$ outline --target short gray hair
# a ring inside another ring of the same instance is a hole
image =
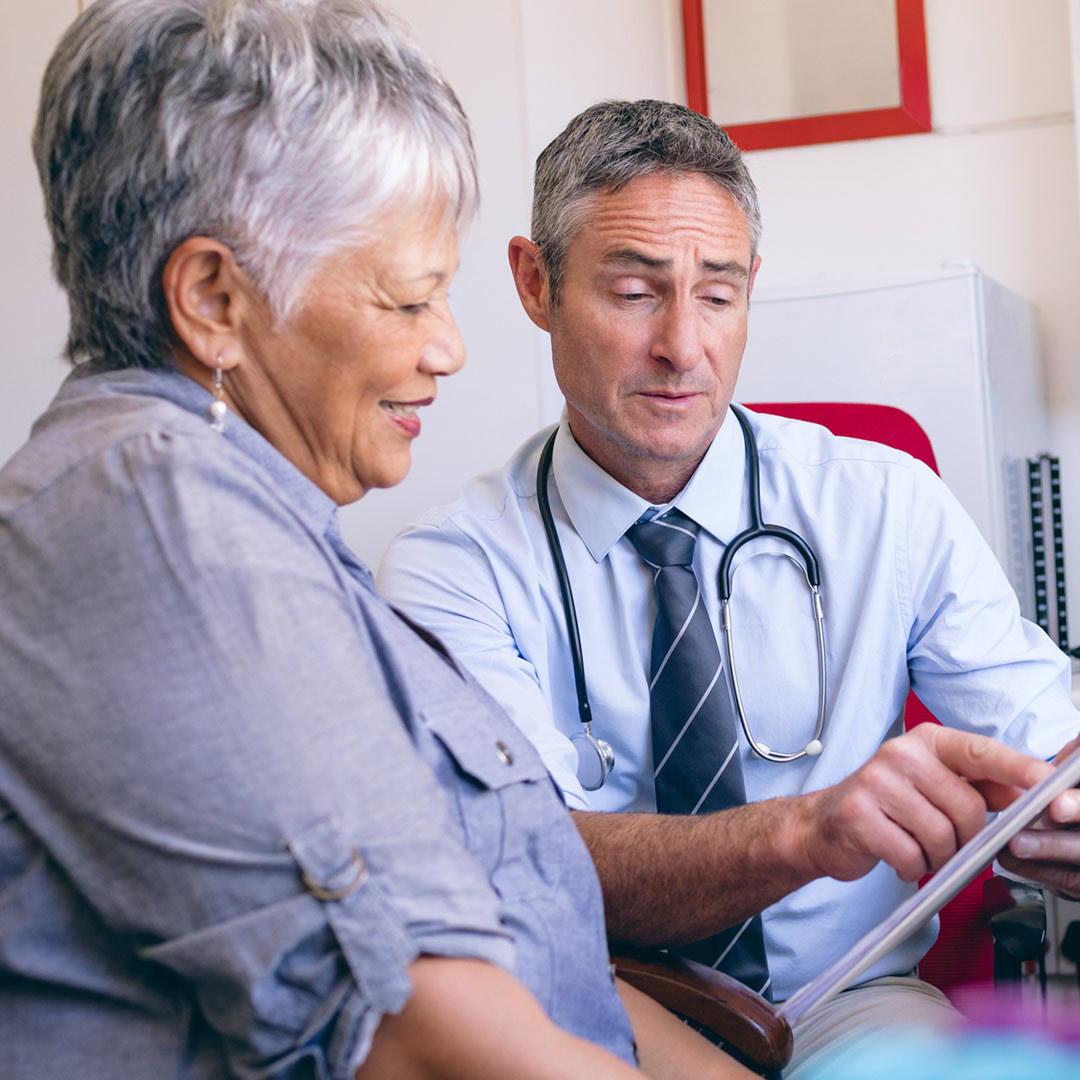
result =
[[[646,99],[637,101],[603,101],[581,112],[540,154],[536,163],[531,235],[547,268],[551,298],[557,300],[568,248],[585,221],[591,196],[599,192],[616,192],[636,178],[656,173],[705,175],[730,194],[745,216],[751,243],[751,255],[756,254],[761,234],[761,221],[756,190],[741,154],[726,132],[708,118],[679,104]]]
[[[191,236],[208,235],[228,245],[280,323],[296,308],[310,275],[323,261],[349,247],[374,240],[386,212],[445,206],[445,226],[459,229],[473,217],[478,199],[476,164],[468,122],[451,88],[399,24],[367,0],[97,0],[65,33],[45,72],[33,142],[54,248],[54,273],[68,294],[71,316],[67,356],[102,368],[171,366],[171,328],[160,279],[165,263],[176,246]]]

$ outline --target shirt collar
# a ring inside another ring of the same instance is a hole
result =
[[[559,494],[571,523],[595,560],[600,562],[627,531],[652,505],[617,481],[584,452],[574,438],[564,410],[553,450],[552,467]],[[676,506],[720,542],[725,543],[737,533],[743,515],[745,452],[740,426],[729,409],[727,416],[687,485],[669,505]]]
[[[223,440],[255,462],[268,476],[275,491],[293,508],[309,527],[321,535],[337,536],[337,505],[330,497],[301,472],[268,441],[231,409],[227,414]],[[115,395],[135,395],[164,399],[199,418],[205,418],[209,429],[208,409],[214,395],[188,377],[175,371],[160,369],[129,369],[101,372],[84,372],[77,368],[67,380],[61,394],[70,398]]]

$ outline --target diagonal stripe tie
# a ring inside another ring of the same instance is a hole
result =
[[[745,803],[745,792],[738,748],[738,731],[725,680],[721,678],[721,657],[693,569],[698,525],[674,508],[659,517],[635,523],[625,534],[643,560],[653,567],[657,609],[651,646],[650,703],[652,744],[658,812],[672,814],[706,813]],[[671,950],[730,974],[768,997],[770,981],[760,916],[756,916],[713,937]]]

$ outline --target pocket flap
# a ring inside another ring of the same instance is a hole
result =
[[[442,744],[462,772],[484,787],[491,789],[499,789],[519,782],[549,780],[549,774],[535,748],[508,719],[492,723],[485,717],[481,719],[458,708],[448,707],[439,710],[437,714],[425,711],[420,714],[422,721]]]

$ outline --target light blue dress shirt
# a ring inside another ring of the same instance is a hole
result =
[[[556,1023],[633,1061],[631,1030],[610,976],[598,882],[591,861],[543,764],[528,742],[482,690],[378,598],[370,574],[341,541],[333,502],[235,414],[221,437],[209,428],[207,392],[179,374],[132,371],[70,378],[23,448],[0,472],[0,1076],[5,1080],[293,1078],[352,1080],[383,1014],[400,1010],[410,994],[409,965],[420,954],[476,957],[514,970]]]
[[[972,522],[932,471],[903,453],[876,444],[835,437],[819,426],[749,412],[760,454],[762,509],[766,521],[792,528],[808,540],[821,562],[828,672],[827,715],[821,756],[778,765],[752,756],[742,735],[742,768],[749,802],[810,791],[836,783],[872,756],[885,738],[902,732],[903,706],[910,686],[945,724],[992,735],[1045,759],[1080,729],[1069,695],[1067,658],[1039,629],[1022,620],[1008,581]],[[655,605],[651,574],[623,533],[650,505],[614,480],[577,447],[564,418],[554,449],[550,494],[580,622],[594,733],[612,743],[616,769],[602,790],[586,794],[575,777],[577,754],[568,737],[580,728],[561,598],[535,498],[537,457],[549,430],[532,437],[503,468],[472,480],[452,505],[431,512],[395,539],[379,571],[380,586],[391,600],[445,641],[537,746],[572,807],[619,811],[655,809],[649,725],[649,652]],[[791,548],[766,539],[743,549],[736,557],[731,609],[740,687],[754,737],[775,750],[798,750],[813,736],[817,698],[817,648],[809,592]],[[912,892],[889,867],[882,865],[855,883],[820,878],[765,911],[764,926],[775,995],[781,1000],[825,968]],[[726,543],[749,524],[745,452],[739,426],[729,414],[695,474],[673,503],[702,527],[694,564],[714,626],[718,625],[717,567]],[[866,973],[866,979],[911,970],[937,935],[932,924]]]

